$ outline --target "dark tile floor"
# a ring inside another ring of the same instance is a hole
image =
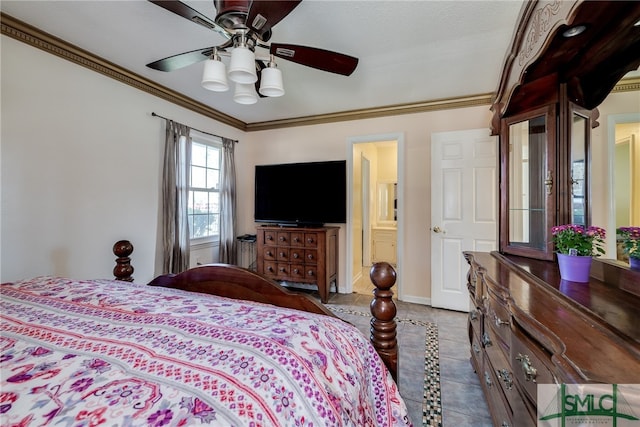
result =
[[[467,313],[437,309],[423,305],[396,301],[398,319],[410,319],[435,323],[438,328],[438,335],[442,409],[443,413],[443,427],[460,427],[467,426],[480,427],[492,425],[485,400],[482,393],[478,378],[471,366],[469,359],[469,345],[467,331]],[[425,349],[425,327],[399,322],[397,330],[400,350],[399,357],[399,387],[415,426],[422,426],[422,416]],[[328,304],[351,310],[368,313],[372,294],[352,294],[332,294]],[[368,336],[370,318],[365,316],[352,316],[347,319]]]

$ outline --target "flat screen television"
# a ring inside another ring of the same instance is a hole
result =
[[[287,226],[320,226],[326,223],[346,223],[346,160],[317,162],[259,165],[255,166],[255,205],[254,218],[256,222],[275,224]]]

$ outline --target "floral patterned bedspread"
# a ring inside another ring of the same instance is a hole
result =
[[[1,285],[0,326],[0,426],[134,426],[186,426],[207,424],[226,426],[394,426],[411,424],[396,385],[368,340],[354,327],[338,319],[248,302],[109,280],[82,281],[48,277]]]

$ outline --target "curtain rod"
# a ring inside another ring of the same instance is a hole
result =
[[[208,132],[193,128],[190,127],[190,129],[192,129],[202,133],[205,134],[216,137],[220,138],[231,139],[225,137]],[[156,112],[151,112],[151,114],[153,117],[157,117],[162,118],[166,120],[172,120],[167,118],[155,113]],[[232,140],[233,142],[238,143],[240,142],[237,140]]]

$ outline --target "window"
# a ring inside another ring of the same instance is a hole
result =
[[[220,205],[219,200],[221,149],[221,144],[211,139],[192,134],[191,161],[191,177],[188,206],[188,217],[190,232],[190,238],[197,241],[216,240],[219,235],[219,221]]]

